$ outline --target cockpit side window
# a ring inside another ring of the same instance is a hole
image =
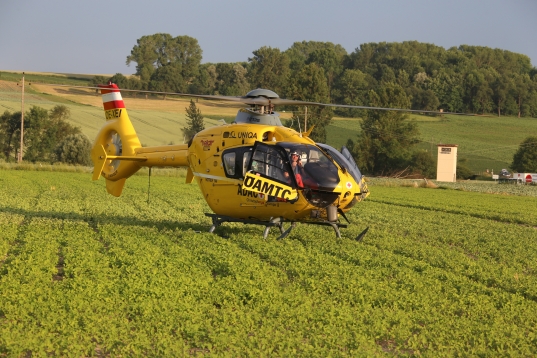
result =
[[[236,154],[238,154],[234,151],[226,153],[224,153],[223,156],[222,155],[226,176],[230,176],[231,177],[235,176],[236,162]]]
[[[247,166],[250,160],[252,153],[252,147],[241,147],[239,148],[233,148],[225,150],[222,155],[222,160],[226,177],[239,179],[244,177],[247,170]]]

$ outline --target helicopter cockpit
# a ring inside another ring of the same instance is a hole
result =
[[[222,156],[226,177],[241,179],[249,171],[275,181],[300,189],[312,189],[326,191],[333,191],[339,183],[338,169],[331,159],[321,150],[317,146],[309,144],[301,144],[286,142],[280,142],[276,144],[267,144],[258,141],[253,147],[242,147],[225,150]],[[298,153],[297,168],[292,167],[292,153]],[[297,174],[301,177],[303,185],[298,185]]]
[[[257,142],[253,149],[253,152],[247,170],[264,177],[298,189],[311,189],[331,192],[335,189],[339,182],[338,169],[334,164],[316,145],[282,142],[273,145]],[[296,164],[293,167],[293,162],[292,153],[299,157],[294,159]]]

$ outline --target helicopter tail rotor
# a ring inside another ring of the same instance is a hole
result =
[[[101,175],[106,179],[106,186],[109,193],[115,196],[120,196],[126,179],[140,169],[138,162],[145,161],[146,158],[136,156],[136,149],[141,148],[140,142],[128,115],[120,92],[117,85],[110,83],[107,85],[100,85],[106,120],[106,122],[98,133],[91,152],[91,157],[94,164],[93,180],[98,180]]]

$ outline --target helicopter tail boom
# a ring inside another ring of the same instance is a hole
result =
[[[186,144],[178,145],[142,148],[140,141],[130,120],[119,89],[116,84],[109,83],[108,85],[100,85],[106,121],[96,137],[91,153],[94,169],[92,179],[97,181],[102,175],[106,180],[107,191],[114,196],[120,196],[126,179],[138,171],[141,167],[166,166],[178,167],[183,166],[188,166],[188,148]]]

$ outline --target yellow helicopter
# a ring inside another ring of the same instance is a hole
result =
[[[297,223],[331,226],[340,239],[340,229],[348,226],[339,220],[340,216],[346,219],[345,213],[370,194],[365,180],[349,151],[344,146],[340,152],[329,145],[316,143],[308,137],[313,128],[304,134],[283,126],[278,113],[274,111],[274,105],[309,105],[375,109],[383,108],[326,104],[282,99],[272,91],[264,89],[251,90],[245,97],[238,97],[180,94],[174,95],[239,102],[249,106],[239,110],[234,122],[211,127],[196,134],[187,144],[143,147],[129,118],[119,88],[113,83],[98,86],[101,91],[106,121],[96,138],[91,154],[94,165],[93,180],[98,180],[102,175],[106,180],[107,191],[114,196],[120,196],[127,179],[142,167],[187,167],[186,183],[196,181],[213,213],[206,213],[212,220],[211,233],[224,222],[238,222],[266,226],[262,237],[266,238],[271,227],[279,227],[282,238],[286,237]],[[360,240],[367,231],[367,227],[356,239]],[[285,230],[284,223],[291,223]]]

